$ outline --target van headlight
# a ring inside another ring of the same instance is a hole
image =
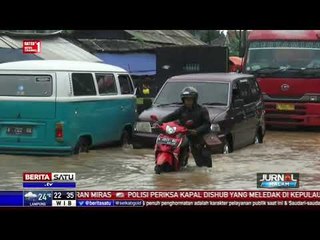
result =
[[[151,133],[152,131],[150,122],[136,122],[134,129],[134,131],[140,132],[144,132]]]
[[[210,127],[211,131],[214,132],[220,132],[221,130],[219,124],[215,123],[212,123]]]

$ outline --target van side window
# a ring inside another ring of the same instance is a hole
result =
[[[240,92],[241,98],[244,99],[244,103],[247,104],[251,103],[252,101],[251,95],[251,91],[249,83],[247,79],[241,79],[239,82]]]
[[[97,82],[99,94],[102,95],[112,95],[117,94],[117,88],[114,76],[113,74],[104,74],[98,73],[100,74],[96,74],[95,73]]]
[[[130,78],[128,75],[119,75],[118,77],[121,90],[121,94],[133,94],[134,92],[133,86]]]
[[[90,96],[98,94],[96,92],[96,91],[93,77],[91,73],[72,73],[72,80],[74,96]]]

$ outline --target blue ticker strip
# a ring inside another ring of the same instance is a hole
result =
[[[76,188],[76,183],[74,182],[23,182],[23,188],[44,188],[48,189],[48,188],[52,189],[57,188]]]
[[[3,191],[1,192],[0,193],[0,207],[18,207],[23,206],[23,192],[21,191]]]

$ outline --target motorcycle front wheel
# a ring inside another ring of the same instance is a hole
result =
[[[158,165],[156,165],[154,169],[154,170],[156,174],[160,174],[162,171],[162,166]]]

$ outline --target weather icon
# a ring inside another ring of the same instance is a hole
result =
[[[36,198],[37,198],[37,195],[31,192],[29,192],[25,194],[24,197],[29,199]]]

